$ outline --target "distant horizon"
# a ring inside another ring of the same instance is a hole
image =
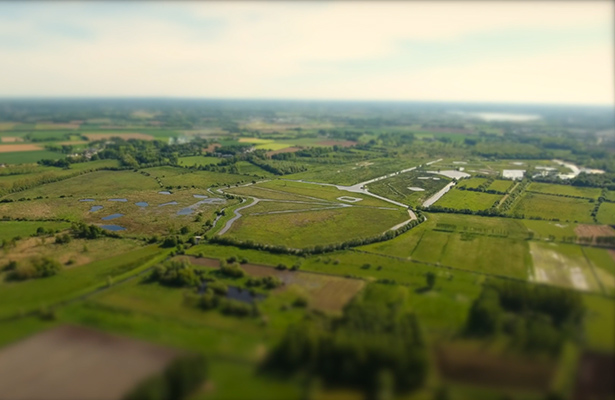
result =
[[[78,101],[82,100],[93,101],[99,100],[104,101],[208,101],[235,102],[290,102],[339,103],[408,104],[416,104],[485,106],[491,107],[504,106],[523,107],[521,106],[540,107],[601,108],[606,108],[611,109],[615,112],[615,105],[604,103],[542,103],[520,102],[459,101],[455,100],[418,100],[410,99],[406,100],[360,99],[337,99],[333,98],[329,99],[315,98],[267,98],[247,97],[243,98],[239,97],[192,97],[170,96],[18,96],[8,97],[0,96],[0,101]]]

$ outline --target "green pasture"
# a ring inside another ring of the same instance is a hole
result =
[[[190,156],[186,157],[179,157],[179,164],[183,166],[193,166],[217,164],[221,162],[224,159],[216,157],[198,156]]]
[[[598,222],[604,224],[615,225],[615,203],[603,202],[600,206],[596,218]]]
[[[60,153],[53,152],[45,150],[36,150],[32,151],[6,152],[0,153],[0,164],[24,164],[35,163],[41,160],[46,159],[50,159],[55,160],[66,157],[65,155]]]
[[[535,218],[560,221],[575,222],[592,222],[591,212],[595,206],[587,200],[583,199],[555,196],[526,192],[522,196],[515,204],[510,214],[515,215],[521,215],[527,218]]]
[[[260,215],[248,215],[236,220],[226,235],[241,241],[251,240],[258,243],[281,245],[296,248],[304,248],[319,245],[344,242],[351,239],[372,237],[383,233],[392,227],[408,219],[408,214],[406,210],[382,210],[374,208],[365,208],[353,207],[332,210],[312,211],[280,214]]]
[[[494,190],[499,192],[504,193],[508,192],[513,186],[514,184],[515,183],[509,180],[494,180],[487,188],[487,190]]]
[[[442,177],[438,180],[428,179],[419,179],[423,174],[415,172],[409,172],[402,174],[396,175],[392,177],[369,184],[368,188],[371,192],[387,198],[413,206],[422,205],[427,199],[440,190],[451,181],[446,178]],[[409,188],[420,188],[425,191],[416,191]]]
[[[477,188],[481,185],[487,182],[487,178],[470,178],[468,179],[459,180],[461,181],[456,185],[460,188],[468,188],[475,189]]]
[[[499,202],[502,196],[500,195],[456,189],[454,187],[433,205],[460,210],[468,209],[474,211],[479,211],[489,209]]]
[[[536,182],[532,182],[527,189],[527,191],[548,194],[567,196],[579,197],[597,200],[601,193],[601,189],[597,188],[582,187],[567,185],[552,184]]]
[[[38,228],[41,227],[48,231],[48,230],[59,231],[69,228],[70,224],[66,222],[44,221],[0,221],[0,241],[7,240],[17,237],[27,237],[35,234]]]

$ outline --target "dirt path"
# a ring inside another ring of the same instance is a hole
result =
[[[520,183],[521,182],[517,182],[514,187],[510,190],[508,192],[505,196],[501,199],[496,208],[499,208],[501,205],[509,196],[517,187]]]

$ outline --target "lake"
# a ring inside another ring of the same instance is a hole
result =
[[[100,218],[103,220],[110,220],[118,218],[123,216],[125,214],[115,213],[117,214],[112,214],[108,216]]]

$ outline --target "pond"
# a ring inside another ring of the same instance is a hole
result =
[[[90,208],[89,212],[93,212],[97,211],[104,208],[102,207],[104,206],[99,205],[95,205]]]
[[[205,196],[206,198],[194,204],[182,209],[177,212],[177,215],[188,215],[192,214],[199,205],[204,204],[221,204],[226,202],[226,200],[221,198],[207,198],[207,196]]]
[[[239,301],[247,303],[252,303],[257,300],[261,300],[266,298],[266,296],[262,294],[251,294],[249,290],[233,286],[228,286],[228,290],[225,297]],[[207,282],[203,282],[200,288],[199,293],[203,293],[207,287]]]
[[[118,225],[101,225],[101,228],[112,231],[122,231],[127,229]]]
[[[125,214],[115,213],[117,214],[112,214],[108,216],[100,218],[103,220],[110,220],[118,218],[123,216]]]
[[[135,204],[140,207],[147,207],[149,204],[146,202],[136,202]]]
[[[127,202],[127,199],[123,198],[111,198],[113,199],[109,199],[109,201],[120,202]]]
[[[92,199],[81,199],[78,201],[83,202],[92,202],[96,200]]]
[[[179,204],[175,201],[170,202],[164,203],[159,205],[159,207],[171,205],[175,205]]]
[[[205,199],[209,197],[206,195],[198,195],[196,194],[192,196],[195,198],[201,199]]]
[[[173,194],[169,191],[160,191],[157,193],[161,194],[166,195],[170,195]]]

